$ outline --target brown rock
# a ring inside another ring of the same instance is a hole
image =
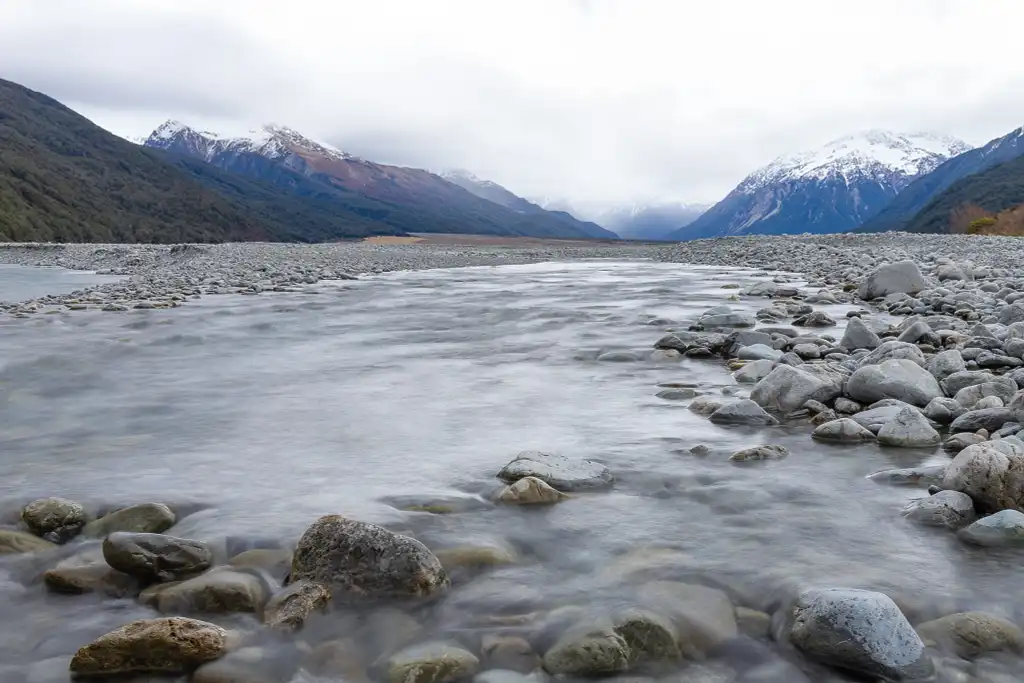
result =
[[[1006,650],[1016,652],[1024,652],[1024,632],[1015,624],[1001,617],[981,612],[968,612],[948,615],[919,625],[916,629],[926,644],[930,642],[950,649],[959,657],[972,659],[987,653]]]
[[[0,529],[0,555],[9,554],[16,554],[42,551],[55,549],[57,546],[50,542],[28,533],[9,529]]]
[[[111,568],[104,560],[101,548],[97,546],[65,559],[44,574],[44,583],[52,592],[76,594],[96,592],[117,598],[137,594],[140,588],[138,581],[130,576]]]
[[[544,505],[553,504],[568,499],[568,495],[559,491],[537,477],[527,476],[512,483],[499,493],[498,498],[501,503],[524,505]]]
[[[210,623],[178,617],[157,619],[137,620],[102,636],[92,643],[79,649],[71,660],[70,671],[77,676],[110,676],[141,673],[157,673],[176,674],[187,673],[202,664],[222,656],[226,650],[228,637],[225,630]]]
[[[268,601],[268,591],[262,580],[254,575],[222,567],[166,588],[156,594],[156,605],[159,612],[170,613],[181,612],[222,613],[241,612],[258,613]]]

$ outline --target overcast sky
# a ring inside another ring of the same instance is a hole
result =
[[[752,169],[775,158],[861,129],[938,130],[979,145],[1024,123],[1024,72],[1015,35],[1024,21],[1024,3],[1019,0],[863,0],[853,3],[812,0],[683,1],[615,0],[1,0],[0,9],[0,75],[51,95],[120,135],[144,135],[168,117],[216,130],[244,129],[263,122],[282,123],[372,160],[435,169],[464,167],[524,195],[615,201],[642,199],[716,201]]]

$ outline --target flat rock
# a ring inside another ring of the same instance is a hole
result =
[[[321,518],[307,529],[295,547],[290,582],[306,580],[328,586],[335,600],[349,600],[426,597],[446,591],[450,582],[439,560],[419,541],[390,531],[379,526],[332,515]]]
[[[985,517],[981,518],[958,532],[958,537],[963,541],[972,545],[991,547],[1016,546],[1024,546],[1024,514],[1015,509],[1005,509]]]
[[[138,620],[110,632],[78,650],[71,661],[70,669],[73,674],[86,677],[104,677],[133,674],[181,674],[190,672],[202,664],[222,656],[227,651],[228,635],[224,629],[206,622],[178,617]]]
[[[210,548],[202,542],[158,534],[121,532],[114,532],[103,541],[103,555],[108,564],[115,569],[144,581],[175,581],[191,577],[209,568],[214,557]]]
[[[726,404],[719,408],[710,415],[711,422],[718,424],[769,425],[778,425],[778,420],[770,415],[757,403],[749,399],[745,399]]]
[[[973,501],[969,496],[961,492],[945,490],[927,497],[913,500],[904,507],[902,512],[903,516],[912,521],[928,526],[943,527],[954,530],[958,529],[972,522],[975,516]]]
[[[933,485],[940,485],[944,479],[947,468],[946,464],[908,468],[888,469],[868,475],[866,478],[877,483],[902,486],[912,486],[927,487]]]
[[[812,433],[812,438],[822,441],[845,443],[858,443],[874,441],[876,436],[869,430],[850,418],[841,418],[826,422],[817,426]]]
[[[853,589],[831,588],[806,591],[798,598],[793,614],[794,619],[789,635],[791,642],[806,655],[825,664],[846,669],[865,675],[900,681],[905,680],[926,679],[933,675],[934,669],[923,642],[894,602],[882,593]]]
[[[45,572],[43,578],[45,584],[51,592],[72,594],[97,593],[116,598],[137,594],[141,586],[135,578],[111,568],[106,562],[101,548],[97,546],[82,551],[61,561],[54,567]]]
[[[57,546],[53,543],[28,533],[10,529],[0,529],[0,555],[39,552],[55,549]]]
[[[498,473],[498,478],[508,483],[512,483],[526,477],[531,476],[541,480],[560,491],[573,491],[599,489],[610,487],[614,482],[614,477],[606,466],[594,461],[569,458],[561,455],[532,451],[527,451],[519,454]]]

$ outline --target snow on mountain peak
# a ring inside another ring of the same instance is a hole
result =
[[[753,193],[765,186],[782,182],[824,180],[831,177],[842,178],[847,182],[856,177],[872,177],[881,181],[890,182],[895,178],[903,181],[931,171],[946,159],[971,149],[970,145],[954,137],[930,132],[900,134],[881,130],[869,130],[833,140],[817,149],[778,158],[771,163],[748,176],[737,189],[745,193]]]
[[[297,149],[318,154],[325,157],[340,160],[352,159],[352,156],[330,145],[315,141],[286,126],[273,123],[268,123],[239,136],[228,136],[209,131],[199,131],[179,121],[171,119],[162,124],[148,137],[147,144],[154,147],[167,147],[176,139],[188,138],[191,146],[202,149],[202,154],[208,162],[218,153],[226,151],[239,153],[246,152],[256,153],[269,158],[277,158],[291,153]]]

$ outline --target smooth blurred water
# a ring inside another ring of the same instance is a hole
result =
[[[725,303],[753,312],[769,300],[727,301],[726,283],[748,284],[758,279],[749,271],[631,262],[579,262],[390,274],[312,288],[304,293],[208,297],[178,309],[74,313],[0,322],[0,495],[8,519],[30,498],[55,495],[106,505],[151,500],[203,509],[175,526],[173,534],[211,540],[230,535],[272,536],[292,544],[315,517],[334,512],[413,531],[431,547],[486,540],[513,544],[525,558],[519,566],[496,570],[483,580],[536,587],[550,604],[603,600],[602,581],[620,554],[652,546],[672,547],[689,558],[686,570],[720,579],[756,599],[781,586],[826,585],[882,588],[929,604],[950,599],[1012,615],[1021,603],[1019,557],[965,549],[952,534],[913,526],[899,515],[901,506],[924,490],[879,486],[863,477],[884,468],[945,461],[942,453],[884,449],[873,445],[827,446],[812,442],[808,423],[769,428],[723,427],[655,395],[659,382],[689,380],[710,394],[750,390],[735,384],[720,359],[602,364],[592,359],[600,351],[626,348],[646,356],[667,327],[684,327],[708,307]],[[452,516],[402,512],[381,501],[388,496],[479,493],[493,490],[495,473],[518,452],[532,448],[606,462],[619,480],[612,491],[581,495],[542,512],[496,507]],[[70,654],[87,637],[147,611],[135,605],[102,612],[88,597],[44,597],[43,587],[7,584],[17,609],[0,607],[0,656],[31,661]],[[727,461],[732,451],[761,443],[784,443],[792,454],[782,461],[739,465]],[[821,307],[845,324],[847,305]],[[710,456],[697,458],[686,450],[700,443],[711,447]],[[842,327],[822,331],[840,337]]]
[[[42,268],[4,264],[0,264],[0,302],[18,302],[36,298],[49,294],[66,294],[90,286],[123,279],[119,276],[101,275],[88,271],[76,271],[59,268]]]

